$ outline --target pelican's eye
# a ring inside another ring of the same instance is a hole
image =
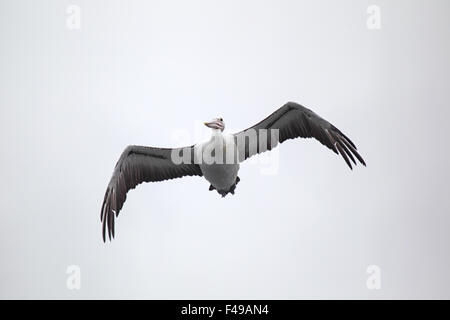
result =
[[[218,120],[223,121],[223,119],[221,118]]]

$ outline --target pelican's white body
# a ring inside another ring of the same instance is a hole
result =
[[[198,163],[205,178],[216,189],[222,191],[228,191],[236,182],[237,175],[239,170],[238,153],[238,148],[237,148],[234,136],[229,134],[222,134],[221,130],[213,129],[213,133],[209,141],[195,145],[194,150],[195,148],[196,163]],[[203,159],[205,150],[218,150],[223,147],[224,160],[220,162],[213,162]]]

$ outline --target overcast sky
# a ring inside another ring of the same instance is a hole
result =
[[[450,224],[449,173],[450,29],[450,1],[371,1],[359,0],[331,1],[195,1],[11,1],[0,1],[0,178],[0,298],[255,298],[273,299],[326,298],[450,298]],[[201,122],[222,116],[231,133],[255,124],[289,100],[307,106],[339,128],[354,141],[369,166],[349,170],[344,161],[316,141],[299,139],[283,143],[279,149],[277,170],[268,175],[261,163],[243,163],[235,196],[222,197],[208,190],[209,184],[204,178],[193,177],[141,185],[130,193],[116,224],[116,240],[105,244],[101,241],[100,207],[117,158],[128,144],[168,147],[196,143],[210,134]],[[75,265],[81,273],[80,289],[69,289],[67,267]],[[381,278],[381,289],[370,290],[367,267],[377,265]],[[377,30],[376,11],[380,10],[381,28]],[[80,8],[79,30],[76,16]]]

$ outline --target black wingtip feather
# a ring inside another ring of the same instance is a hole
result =
[[[342,148],[346,153],[349,158],[350,158],[356,167],[357,164],[352,154],[345,145],[345,144],[340,141],[339,142],[339,143]]]
[[[336,131],[350,143],[355,150],[357,150],[357,148],[355,144],[343,133],[340,130],[336,128]]]
[[[336,143],[336,147],[337,147],[341,155],[344,159],[351,170],[353,169],[349,159],[348,158],[345,152],[342,148],[339,143]]]
[[[106,240],[106,220],[105,222],[106,217],[104,217],[102,224],[102,235],[103,241],[105,244]]]
[[[366,166],[366,164],[364,160],[360,154],[356,151],[356,149],[351,146],[353,145],[350,145],[348,139],[346,138],[342,139],[342,140],[350,150],[356,157],[359,161],[359,162],[365,166]]]

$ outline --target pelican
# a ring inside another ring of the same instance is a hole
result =
[[[254,155],[271,149],[289,139],[300,138],[314,138],[338,155],[340,154],[350,169],[357,163],[355,158],[365,166],[365,162],[358,152],[354,143],[336,127],[309,109],[295,102],[288,102],[266,118],[250,128],[234,134],[224,134],[225,124],[223,118],[216,118],[203,124],[212,129],[211,139],[206,142],[182,148],[160,148],[132,145],[125,148],[116,165],[106,190],[101,210],[102,233],[103,241],[106,241],[106,228],[110,241],[115,235],[115,220],[123,206],[127,192],[143,182],[155,182],[187,176],[203,176],[210,184],[209,191],[215,190],[223,197],[230,193],[234,194],[236,186],[240,180],[238,176],[239,164]]]

